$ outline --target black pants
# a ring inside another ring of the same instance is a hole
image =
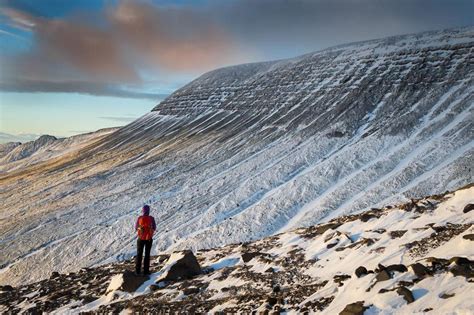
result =
[[[145,255],[143,265],[143,273],[145,274],[149,274],[150,257],[150,253],[152,245],[153,240],[144,240],[138,239],[137,241],[137,245],[136,266],[136,272],[138,275],[141,271],[141,269],[143,254],[143,250],[145,247]]]

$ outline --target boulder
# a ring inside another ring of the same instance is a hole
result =
[[[404,298],[407,302],[409,304],[415,301],[415,300],[411,291],[405,287],[402,286],[397,289],[396,292]]]
[[[15,289],[10,285],[0,285],[0,291],[6,292],[8,291],[12,291]]]
[[[262,254],[259,252],[246,252],[241,255],[243,262],[246,263],[253,259],[254,258]]]
[[[341,315],[363,315],[366,309],[370,308],[365,306],[364,305],[365,301],[360,301],[353,303],[346,305],[346,307],[338,314]]]
[[[390,274],[387,270],[383,270],[379,272],[378,272],[376,276],[377,283],[378,282],[385,281],[391,279],[391,275]]]
[[[470,241],[474,241],[474,234],[465,234],[467,235],[463,235],[463,239],[470,240]]]
[[[409,267],[414,274],[420,279],[422,279],[429,275],[430,275],[430,273],[428,269],[423,265],[420,263],[416,263],[409,266]]]
[[[474,210],[474,204],[468,204],[464,207],[463,212],[463,213],[467,213],[473,210]]]
[[[447,299],[455,296],[455,293],[450,294],[446,293],[443,293],[438,296],[442,299]]]
[[[365,213],[360,216],[360,220],[363,222],[367,222],[371,219],[373,218],[377,218],[377,216],[372,214],[366,213]]]
[[[474,262],[473,262],[468,259],[464,257],[459,257],[455,256],[457,257],[451,257],[453,258],[449,259],[449,264],[453,263],[457,265],[473,265]]]
[[[137,275],[133,272],[129,271],[125,271],[124,273],[116,275],[112,277],[106,292],[107,293],[118,290],[131,293],[136,291],[145,281],[149,280],[149,276]]]
[[[359,278],[363,276],[368,274],[368,273],[367,269],[363,266],[359,266],[355,271],[355,275]]]
[[[202,273],[201,268],[197,260],[192,251],[188,250],[178,252],[174,252],[169,258],[165,265],[162,269],[162,276],[156,282],[165,281],[174,281],[182,279],[188,279],[192,277]]]
[[[474,270],[468,265],[457,265],[455,264],[454,266],[450,267],[449,271],[455,276],[462,276],[468,279],[473,278],[474,276]]]
[[[400,273],[409,271],[408,270],[406,266],[402,264],[394,264],[386,267],[386,270],[390,272],[395,272],[393,271],[402,272]]]
[[[383,265],[379,263],[377,267],[375,269],[376,272],[379,272],[386,269],[387,268]]]
[[[393,230],[395,231],[391,231],[389,234],[392,239],[399,238],[400,238],[408,231],[406,230]]]

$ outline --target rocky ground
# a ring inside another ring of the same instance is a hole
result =
[[[325,223],[276,235],[254,242],[235,244],[217,248],[161,254],[152,258],[152,275],[144,277],[132,275],[133,262],[129,261],[82,269],[78,272],[65,274],[53,273],[49,279],[32,284],[13,287],[7,285],[0,288],[0,311],[6,315],[21,312],[32,314],[43,312],[62,313],[117,313],[121,312],[188,313],[291,313],[362,314],[404,314],[411,313],[446,314],[466,314],[474,311],[474,252],[473,241],[474,187],[472,184],[457,191],[415,200],[396,206],[390,206],[352,215],[342,216]]]

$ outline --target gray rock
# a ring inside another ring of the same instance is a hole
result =
[[[386,267],[386,270],[390,272],[395,272],[393,271],[402,272],[407,272],[408,270],[406,266],[402,264],[394,264]]]
[[[262,254],[259,252],[246,252],[248,253],[243,253],[241,256],[244,263],[246,263],[253,259],[254,258]]]
[[[131,293],[136,291],[145,281],[149,280],[149,276],[143,275],[137,275],[133,272],[129,271],[125,271],[122,275],[123,279],[123,282],[118,290]]]
[[[415,301],[415,300],[411,291],[405,287],[402,286],[395,291],[404,298],[407,302],[409,304]]]
[[[360,301],[353,303],[346,305],[346,307],[338,314],[341,315],[363,315],[366,309],[370,308],[365,306],[364,305],[365,301]]]
[[[377,282],[385,281],[391,279],[391,277],[390,273],[386,270],[383,270],[378,273],[377,272],[376,278]]]
[[[166,275],[162,278],[160,278],[160,281],[174,281],[182,279],[187,279],[202,273],[201,268],[197,260],[192,251],[186,250],[182,252],[184,256],[176,262],[169,270]]]
[[[363,266],[359,266],[355,271],[355,275],[359,278],[363,276],[368,274],[368,273],[367,269]]]
[[[6,292],[8,291],[12,291],[15,289],[10,285],[1,285],[0,287],[0,291]]]
[[[474,241],[474,234],[465,234],[467,235],[463,235],[463,239],[470,240],[470,241]]]
[[[428,269],[423,265],[420,263],[416,263],[409,266],[410,268],[416,276],[420,279],[422,279],[429,275],[430,275],[430,273]]]
[[[443,293],[438,296],[442,299],[448,299],[455,296],[455,293],[450,294],[444,293]]]
[[[467,213],[473,210],[474,210],[474,204],[468,204],[464,207],[463,212],[463,213]]]

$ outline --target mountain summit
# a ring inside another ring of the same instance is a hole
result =
[[[76,271],[83,267],[125,260],[134,254],[133,220],[144,202],[150,205],[158,227],[154,250],[198,249],[254,240],[298,227],[329,221],[338,216],[457,188],[471,182],[474,151],[473,117],[474,101],[474,31],[473,27],[403,36],[340,46],[288,60],[235,66],[216,70],[204,75],[177,91],[143,117],[118,130],[46,142],[32,154],[20,159],[0,158],[0,214],[1,264],[0,283],[14,285],[46,278],[55,270]]]

